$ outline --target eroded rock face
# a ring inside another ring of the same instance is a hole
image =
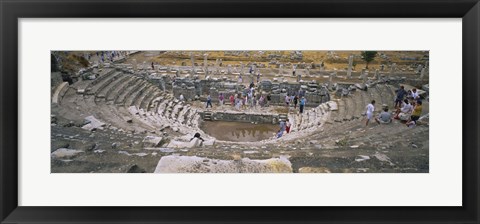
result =
[[[263,160],[253,160],[246,158],[235,160],[220,160],[194,156],[186,156],[173,155],[169,156],[165,156],[161,158],[155,170],[155,173],[293,173],[291,162],[286,157],[274,158]]]

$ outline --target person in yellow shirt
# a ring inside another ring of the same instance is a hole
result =
[[[411,125],[416,124],[417,120],[420,118],[422,111],[422,101],[418,100],[414,108],[410,118],[410,121],[406,123],[407,127],[409,127]]]

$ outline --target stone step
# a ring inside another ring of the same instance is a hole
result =
[[[92,80],[87,88],[90,87],[92,87],[98,83],[102,81],[109,76],[113,74],[116,70],[112,68],[104,68],[99,74],[99,75],[96,79]]]
[[[171,100],[169,100],[167,104],[162,113],[163,114],[163,118],[164,116],[167,120],[168,118],[169,120],[170,114],[173,110],[174,102]]]
[[[144,109],[145,111],[149,111],[151,106],[153,106],[153,100],[158,97],[162,94],[158,88],[158,87],[155,86],[151,92],[147,95],[144,97],[140,103],[139,107]]]
[[[178,116],[178,121],[180,124],[184,124],[185,120],[185,116],[188,111],[189,113],[190,107],[191,106],[186,105],[183,110],[182,110]]]
[[[178,119],[179,113],[184,107],[182,103],[181,102],[176,105],[175,106],[173,109],[172,113],[170,114],[170,118],[176,120]]]
[[[334,117],[334,121],[337,122],[342,122],[344,117],[346,116],[345,101],[343,99],[339,99],[337,103],[338,108],[337,115]]]
[[[161,92],[155,92],[149,96],[142,102],[141,107],[142,108],[147,111],[152,111],[151,109],[155,108],[157,102],[154,101],[154,100],[164,94]],[[158,89],[155,91],[159,91]]]
[[[118,91],[117,88],[119,84],[126,82],[124,81],[128,80],[129,76],[125,75],[121,75],[121,76],[116,78],[115,80],[111,82],[104,88],[96,94],[96,97],[106,99],[106,96],[113,91]]]
[[[160,95],[156,97],[152,100],[151,104],[154,104],[155,106],[151,112],[154,114],[157,114],[158,108],[163,99],[163,94],[160,94]]]
[[[152,85],[148,86],[146,87],[148,88],[141,90],[141,92],[134,100],[133,105],[136,105],[138,109],[139,108],[144,108],[142,107],[141,106],[142,102],[154,92],[156,87]]]
[[[130,116],[132,117],[132,121],[130,125],[130,129],[134,130],[137,132],[142,132],[146,130],[147,130],[151,131],[157,129],[145,120],[137,116],[132,116],[128,110],[123,106],[118,106],[117,108],[119,112],[120,112],[126,116]]]
[[[119,88],[118,93],[112,92],[107,94],[107,101],[112,101],[112,100],[116,103],[118,103],[118,101],[123,102],[125,98],[125,97],[128,93],[129,88],[133,88],[134,85],[142,80],[142,79],[135,77],[132,76],[128,81],[122,84]]]
[[[169,119],[175,120],[176,118],[177,115],[178,117],[178,113],[181,107],[182,109],[183,107],[183,103],[179,102],[179,101],[175,99],[174,98],[173,103],[171,107],[171,110],[169,110],[169,114],[167,116],[168,120]]]
[[[146,96],[152,89],[152,85],[151,84],[147,82],[147,84],[141,88],[140,88],[135,92],[133,93],[133,97],[131,102],[130,105],[136,105],[138,108],[138,104],[140,104],[142,98]]]
[[[113,101],[129,86],[127,85],[132,85],[133,82],[137,80],[137,78],[129,75],[125,75],[126,78],[117,83],[114,87],[110,88],[109,91],[107,91],[105,100],[108,101]]]
[[[120,72],[114,72],[113,74],[109,75],[101,81],[96,84],[90,88],[90,90],[86,93],[89,95],[95,95],[105,88],[107,86],[112,82],[122,75],[122,73]]]
[[[129,94],[127,96],[125,100],[124,105],[127,107],[131,106],[136,98],[136,97],[142,93],[143,92],[139,90],[146,88],[148,84],[144,79],[140,84],[135,85],[133,89],[131,89]]]
[[[187,124],[189,121],[191,117],[191,116],[195,115],[193,114],[194,109],[190,107],[186,110],[185,110],[183,122],[182,123],[186,125],[187,125]]]
[[[128,98],[130,98],[133,93],[144,84],[145,84],[145,81],[142,79],[138,79],[137,82],[133,83],[133,85],[129,86],[115,101],[116,104],[119,105],[126,105],[125,103]]]
[[[190,110],[190,114],[188,119],[187,120],[186,124],[189,126],[194,126],[195,124],[195,119],[199,119],[196,117],[198,116],[197,111],[195,108],[194,110]]]
[[[164,113],[166,108],[170,102],[169,98],[164,98],[160,103],[159,107],[158,105],[157,113],[158,115],[163,117]]]

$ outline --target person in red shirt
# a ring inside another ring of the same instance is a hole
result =
[[[233,95],[231,95],[230,98],[230,102],[233,107],[235,106],[235,99]]]
[[[289,119],[286,119],[286,132],[289,133],[290,132],[291,122],[290,124]]]

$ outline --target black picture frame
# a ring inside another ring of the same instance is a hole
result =
[[[480,9],[479,0],[368,0],[364,1],[352,0],[261,0],[257,1],[219,0],[145,0],[141,1],[129,0],[110,1],[74,0],[0,0],[0,13],[1,17],[0,34],[1,38],[0,113],[0,223],[445,223],[479,223],[479,171],[478,132],[479,128],[478,115],[479,99]],[[463,206],[459,207],[24,207],[18,206],[18,107],[18,18],[70,18],[96,18],[203,17],[222,18],[229,17],[270,18],[319,17],[354,18],[462,18],[463,62],[462,66],[463,156],[463,193]]]

